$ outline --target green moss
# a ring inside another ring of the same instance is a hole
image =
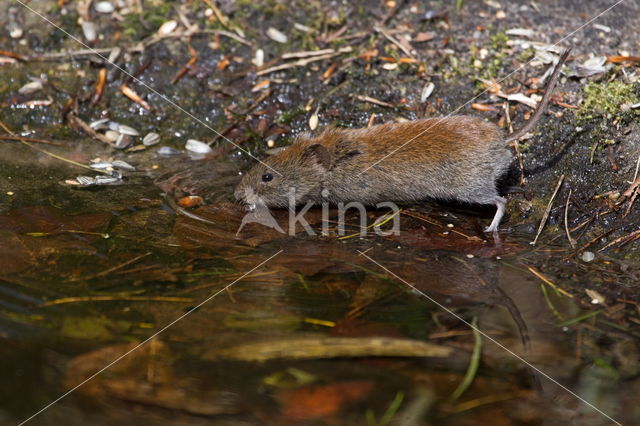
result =
[[[282,114],[276,118],[276,123],[281,124],[288,124],[292,122],[296,117],[302,114],[304,114],[307,112],[303,106],[299,106],[286,111],[282,112]]]
[[[591,82],[583,88],[584,100],[577,112],[578,119],[583,120],[587,120],[597,118],[603,118],[607,119],[620,118],[623,114],[620,106],[627,103],[638,103],[639,101],[634,85],[625,83],[620,81],[612,81],[608,82]]]
[[[499,50],[505,47],[506,47],[509,38],[504,31],[499,31],[490,37],[491,43],[491,47],[496,50]]]

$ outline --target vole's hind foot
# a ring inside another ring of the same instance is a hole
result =
[[[496,205],[497,209],[493,219],[490,225],[486,228],[485,228],[484,232],[490,232],[494,233],[498,232],[498,228],[501,220],[505,212],[506,198],[500,197],[496,197],[494,200],[494,204]]]

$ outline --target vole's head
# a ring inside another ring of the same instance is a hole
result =
[[[322,187],[329,166],[330,158],[329,152],[325,146],[308,140],[304,140],[295,143],[291,146],[259,163],[247,172],[234,191],[235,198],[245,204],[250,210],[261,204],[268,207],[287,208],[292,204],[296,205],[311,200],[319,200]]]

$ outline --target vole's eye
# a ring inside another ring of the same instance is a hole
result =
[[[262,181],[265,182],[269,182],[273,179],[273,175],[270,173],[266,173],[262,175]]]

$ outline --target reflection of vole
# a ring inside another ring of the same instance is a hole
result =
[[[296,204],[327,201],[334,203],[355,201],[370,205],[385,201],[410,202],[429,198],[496,205],[497,211],[487,232],[496,231],[503,215],[506,200],[498,195],[496,182],[506,171],[513,159],[506,144],[524,135],[537,121],[547,105],[563,64],[569,53],[569,48],[562,55],[550,78],[544,95],[532,117],[521,130],[506,137],[496,125],[472,116],[454,116],[401,123],[389,123],[362,129],[336,129],[328,130],[316,137],[302,136],[291,146],[252,168],[244,177],[235,191],[235,197],[252,207],[259,203],[272,207],[288,208],[290,196]]]

